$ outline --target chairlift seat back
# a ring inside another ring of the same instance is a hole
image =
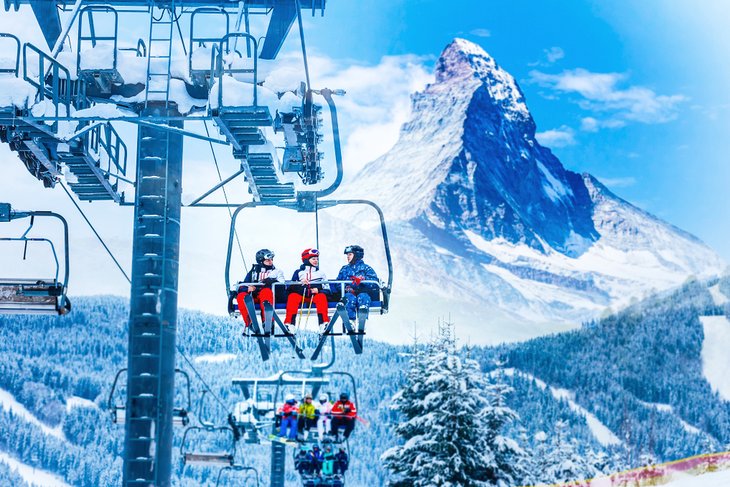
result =
[[[230,453],[184,453],[184,464],[217,464],[234,465],[234,456]]]

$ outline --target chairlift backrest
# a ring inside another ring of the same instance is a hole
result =
[[[0,39],[9,39],[13,44],[14,48],[9,50],[6,46],[7,42],[0,43],[3,53],[14,53],[14,57],[9,59],[5,58],[0,66],[0,74],[10,74],[16,77],[18,77],[20,61],[20,54],[21,42],[17,36],[7,33],[0,33]],[[8,64],[7,60],[11,60]]]
[[[76,67],[79,74],[85,70],[96,71],[117,70],[118,26],[118,13],[113,7],[102,5],[87,5],[81,9],[79,15],[77,45],[77,60]],[[94,14],[109,14],[104,16],[111,16],[112,22],[111,27],[104,25],[96,25]],[[86,14],[87,24],[84,23],[84,14]],[[96,55],[91,51],[97,51],[100,55]],[[86,59],[82,55],[86,50]],[[91,49],[87,48],[90,44]]]
[[[188,67],[193,83],[198,85],[207,84],[211,79],[211,74],[215,67],[215,62],[213,46],[230,33],[230,17],[228,12],[224,9],[212,7],[201,7],[196,9],[191,13],[190,20],[189,51],[188,58]],[[223,29],[211,29],[206,26],[211,26],[210,17],[225,16],[225,22],[212,22],[212,25],[217,26],[223,25]],[[201,18],[210,21],[203,24],[205,29],[197,29],[201,24],[195,22]]]

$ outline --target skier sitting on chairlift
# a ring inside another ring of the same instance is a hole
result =
[[[346,305],[348,316],[351,321],[356,319],[356,312],[360,314],[361,318],[367,319],[371,297],[369,293],[377,291],[377,285],[370,283],[364,283],[361,281],[377,281],[378,277],[373,268],[363,262],[364,250],[360,245],[350,245],[344,248],[344,253],[347,257],[348,264],[341,268],[336,280],[341,281],[350,281],[345,287],[345,293],[343,297],[346,301]]]
[[[348,455],[344,449],[340,448],[338,452],[335,456],[334,467],[334,474],[339,475],[343,475],[347,470],[349,466],[349,459]]]
[[[332,406],[326,393],[322,393],[319,397],[319,404],[315,406],[318,408],[318,415],[317,428],[320,441],[324,438],[324,435],[328,435],[330,432],[332,417],[331,412]]]
[[[318,445],[314,445],[311,451],[310,450],[309,458],[312,463],[313,467],[313,473],[319,473],[321,469],[323,459],[323,455]]]
[[[286,314],[284,322],[287,328],[295,322],[297,311],[304,308],[310,309],[313,303],[316,307],[320,331],[324,330],[329,322],[328,307],[328,297],[330,293],[330,287],[328,283],[317,283],[326,280],[326,276],[319,268],[319,253],[317,249],[310,248],[303,251],[301,257],[303,262],[299,269],[295,271],[292,277],[292,281],[297,281],[302,284],[292,286],[287,299]]]
[[[308,449],[303,447],[304,448],[299,449],[294,459],[295,468],[300,474],[309,475],[314,474],[314,467],[309,457],[309,453]]]
[[[334,470],[335,456],[330,445],[325,445],[325,450],[323,455],[322,470],[322,476],[329,476],[333,475]]]
[[[306,439],[306,436],[311,428],[317,423],[318,416],[318,412],[315,406],[312,402],[312,395],[308,393],[305,396],[304,401],[299,408],[298,423],[298,433],[303,435],[302,439]]]
[[[279,436],[283,438],[288,438],[295,441],[297,434],[297,421],[298,409],[297,402],[293,394],[288,394],[285,398],[285,403],[280,407],[278,412],[281,414],[281,423]]]
[[[251,320],[246,309],[244,299],[250,292],[255,303],[261,304],[261,311],[262,321],[265,317],[263,303],[266,302],[270,303],[273,308],[274,296],[272,290],[272,285],[277,282],[285,283],[284,273],[273,265],[274,252],[267,249],[262,249],[256,252],[256,262],[246,276],[243,282],[248,283],[261,283],[261,285],[243,285],[239,286],[236,298],[241,315],[247,327],[251,324]]]
[[[344,438],[348,439],[354,428],[357,415],[357,410],[355,404],[349,400],[349,394],[345,392],[340,394],[340,398],[332,407],[332,432],[339,437],[339,429],[344,427]]]

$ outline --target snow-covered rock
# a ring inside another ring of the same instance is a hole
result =
[[[721,274],[728,265],[700,240],[619,198],[590,175],[566,170],[554,154],[535,139],[536,127],[515,79],[478,45],[458,38],[446,47],[436,66],[435,82],[412,96],[412,118],[402,127],[398,143],[388,152],[368,165],[338,194],[366,198],[380,204],[388,220],[396,275],[389,328],[392,335],[394,321],[409,325],[400,338],[406,339],[415,320],[429,325],[449,313],[472,343],[522,339],[579,325],[581,321],[622,306],[649,293],[678,286],[690,276],[705,278]],[[377,232],[363,232],[362,237],[367,244],[378,246]],[[430,296],[431,306],[424,308],[414,296]]]

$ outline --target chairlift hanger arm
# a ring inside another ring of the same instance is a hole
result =
[[[333,141],[334,146],[337,172],[336,178],[330,186],[316,193],[318,197],[330,196],[341,184],[343,177],[343,168],[342,155],[336,106],[332,97],[333,94],[338,95],[343,95],[345,90],[332,90],[325,88],[321,90],[313,90],[314,93],[319,94],[324,97],[327,102],[330,109],[332,123]]]
[[[388,277],[387,286],[389,290],[392,286],[393,272],[392,260],[384,215],[381,208],[375,203],[369,200],[361,199],[346,199],[341,200],[330,200],[318,201],[318,205],[320,209],[325,209],[340,205],[366,205],[371,207],[377,212],[380,221],[381,229],[388,269]]]
[[[21,211],[13,210],[10,204],[6,203],[0,203],[0,222],[9,222],[16,219],[25,218],[29,217],[33,218],[37,216],[57,218],[63,224],[64,240],[64,270],[63,289],[67,287],[69,275],[69,245],[68,224],[64,217],[57,213],[50,211]]]

